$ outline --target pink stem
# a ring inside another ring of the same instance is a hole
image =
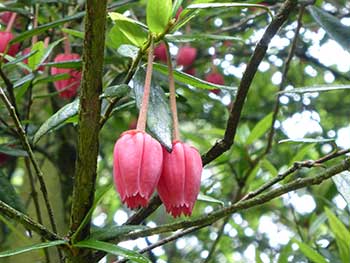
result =
[[[143,96],[139,115],[136,129],[141,131],[145,131],[146,125],[148,107],[151,84],[152,73],[153,69],[153,59],[154,59],[153,55],[154,51],[154,46],[153,39],[151,36],[151,42],[149,50],[147,68],[145,81],[144,88],[144,92]]]
[[[180,139],[179,127],[178,122],[178,118],[176,102],[175,82],[174,79],[173,68],[168,44],[166,42],[166,50],[167,60],[169,79],[170,101],[170,106],[172,114],[173,124],[173,141],[179,141]]]
[[[5,31],[8,32],[10,32],[11,31],[17,15],[17,13],[12,13],[11,17],[10,18],[9,23],[8,23]]]

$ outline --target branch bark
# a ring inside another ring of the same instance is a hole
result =
[[[265,55],[269,44],[272,39],[297,5],[297,0],[287,0],[271,23],[267,28],[262,38],[259,42],[249,62],[241,80],[234,104],[227,122],[224,138],[220,140],[206,153],[202,157],[203,165],[208,164],[222,154],[230,149],[234,142],[234,139],[244,104],[251,84],[259,66]]]
[[[78,146],[76,168],[76,172],[74,180],[74,186],[71,217],[71,224],[70,228],[71,234],[75,232],[92,206],[94,197],[97,164],[97,160],[99,145],[99,133],[100,127],[99,122],[100,118],[101,104],[99,97],[102,91],[102,84],[105,40],[106,12],[107,0],[88,0],[86,4],[85,29],[83,60],[83,77],[81,87],[79,115],[78,142]],[[81,253],[85,251],[78,251],[77,256],[70,260],[73,262],[89,262],[88,257],[88,253]],[[89,235],[90,229],[90,225],[86,225],[76,236],[77,241],[85,238]]]

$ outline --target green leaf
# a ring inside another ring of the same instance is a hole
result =
[[[12,40],[10,41],[11,45],[13,43],[23,42],[26,39],[30,38],[36,35],[38,35],[48,30],[49,29],[59,26],[73,20],[79,19],[85,16],[85,12],[80,12],[76,14],[71,16],[66,17],[62,19],[56,20],[53,22],[47,24],[41,25],[34,29],[27,31],[24,32],[20,34]]]
[[[5,257],[11,256],[23,253],[41,249],[49,247],[57,246],[67,244],[67,241],[61,240],[58,240],[54,241],[46,242],[28,246],[23,247],[5,251],[0,253],[0,258]]]
[[[333,16],[319,8],[314,6],[308,6],[308,9],[311,15],[318,24],[326,31],[328,35],[341,45],[344,49],[350,51],[350,27],[343,24],[339,21],[339,19]]]
[[[273,113],[270,113],[257,123],[255,127],[254,127],[252,131],[249,135],[246,142],[246,145],[250,145],[262,136],[268,131],[272,124]]]
[[[298,244],[299,248],[304,255],[310,260],[315,263],[328,263],[328,261],[321,255],[315,250],[311,247],[305,243],[303,243],[297,240],[293,239],[294,242]]]
[[[104,98],[109,97],[114,98],[112,97],[117,97],[117,98],[125,96],[130,90],[130,88],[129,86],[125,84],[121,84],[121,85],[112,86],[108,87],[104,90],[103,94],[100,95],[100,98]]]
[[[35,79],[35,75],[31,73],[28,74],[18,80],[13,84],[13,88],[18,88],[24,85],[24,84],[28,84],[29,83],[34,79]]]
[[[22,202],[20,197],[16,192],[13,186],[6,175],[2,172],[0,170],[0,200],[19,211],[24,212],[25,210]]]
[[[114,225],[112,226],[108,226],[93,232],[92,232],[91,236],[90,234],[91,239],[102,240],[107,240],[114,239],[117,237],[119,237],[129,233],[136,230],[144,230],[149,228],[149,227],[142,225],[128,225],[118,226]]]
[[[62,124],[68,119],[78,114],[79,102],[79,100],[76,100],[66,105],[58,111],[42,124],[41,126],[35,134],[33,138],[33,143],[36,144],[40,139],[43,136],[49,132],[53,130]]]
[[[315,147],[315,144],[311,144],[309,145],[303,146],[294,156],[292,159],[289,164],[290,166],[294,164],[294,163],[298,161],[302,161],[307,154]]]
[[[335,214],[333,214],[331,210],[329,210],[326,206],[325,211],[325,212],[328,218],[329,224],[333,234],[334,234],[337,245],[339,252],[340,257],[342,262],[350,262],[350,233],[344,224],[337,218]]]
[[[111,47],[116,48],[124,44],[129,44],[133,45],[137,47],[142,47],[147,40],[147,31],[136,21],[128,18],[118,13],[109,13],[109,15],[115,24],[111,29],[108,34],[109,41],[107,41]]]
[[[298,139],[286,139],[278,141],[279,145],[281,143],[325,143],[335,141],[335,139],[329,139],[321,138],[317,139],[313,138],[302,138]]]
[[[80,59],[76,60],[68,60],[60,62],[55,62],[43,63],[44,66],[60,68],[65,68],[65,69],[69,68],[80,69],[82,66],[82,60]]]
[[[61,73],[63,74],[59,74],[47,76],[44,75],[44,76],[37,77],[33,82],[33,86],[40,84],[43,84],[52,82],[60,80],[69,79],[71,76],[67,73]],[[32,97],[36,97],[38,96],[34,96]]]
[[[183,0],[174,0],[173,6],[172,9],[172,17],[176,17],[175,16],[178,10],[182,4]]]
[[[163,1],[155,0],[148,0],[147,7],[146,16],[147,24],[151,32],[156,33],[160,33],[164,32],[168,24],[171,17],[172,11],[172,0],[161,0]]]
[[[344,171],[339,174],[335,176],[331,177],[334,182],[336,186],[338,191],[347,203],[348,209],[350,209],[350,172],[348,171]]]
[[[236,93],[237,89],[236,87],[232,87],[213,84],[197,78],[183,72],[176,70],[174,70],[174,79],[180,82],[198,88],[210,90],[215,89],[224,89],[228,90],[233,91]],[[158,63],[154,63],[153,66],[155,70],[161,73],[166,76],[168,76],[168,70],[167,66]]]
[[[255,263],[263,263],[263,262],[260,256],[260,253],[257,247],[255,250]]]
[[[45,52],[45,47],[43,42],[41,41],[39,41],[32,46],[31,51],[31,52],[36,51],[36,53],[28,58],[28,64],[29,68],[33,70],[37,69],[41,62],[41,58],[42,58]]]
[[[156,80],[153,78],[151,85],[150,99],[149,102],[147,118],[147,126],[157,140],[169,150],[173,149],[172,148],[172,122],[170,110],[168,101],[162,88],[158,85]],[[145,79],[145,70],[141,67],[135,74],[133,78],[133,91],[135,95],[136,105],[140,109],[143,94]]]
[[[199,41],[197,42],[208,40],[216,40],[223,41],[227,40],[232,41],[238,41],[243,42],[244,40],[240,38],[230,36],[226,35],[220,35],[206,34],[201,34],[181,35],[165,35],[165,39],[170,42],[179,43],[183,43],[194,42]]]
[[[67,28],[62,28],[62,30],[61,28],[62,32],[66,33],[75,37],[82,39],[84,39],[84,32],[80,31]]]
[[[210,203],[214,203],[218,204],[223,207],[224,206],[224,202],[220,200],[209,196],[202,193],[199,193],[198,197],[197,198],[198,201],[208,202]]]
[[[0,146],[0,153],[3,153],[7,155],[19,157],[26,157],[28,156],[27,152],[21,149],[20,149],[6,145],[2,144]]]
[[[334,85],[328,86],[330,85],[325,86],[323,85],[319,85],[321,86],[303,87],[287,90],[285,90],[278,93],[284,94],[295,93],[304,93],[321,92],[334,91],[350,89],[350,85]]]
[[[270,172],[271,176],[276,177],[274,176],[278,176],[278,172],[274,165],[268,160],[266,159],[267,158],[263,159],[261,163],[261,167],[265,168],[266,170]]]
[[[147,263],[152,262],[147,259],[147,258],[140,254],[131,250],[126,249],[113,244],[96,240],[92,239],[87,240],[81,241],[73,245],[74,247],[87,248],[106,252],[117,256],[121,256],[132,261],[140,263]]]
[[[124,45],[120,45],[117,51],[121,56],[128,57],[134,59],[136,58],[139,52],[139,48],[137,47],[136,46],[123,44]]]

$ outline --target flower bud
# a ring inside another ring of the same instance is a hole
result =
[[[132,209],[141,206],[146,207],[157,185],[161,173],[163,157],[162,148],[159,142],[143,131],[135,130],[130,130],[123,133],[117,141],[114,148],[114,157],[113,174],[117,190],[120,195],[122,202]]]
[[[80,86],[82,73],[78,70],[70,68],[60,68],[52,67],[51,70],[51,74],[53,75],[66,73],[70,75],[70,78],[62,80],[54,81],[54,85],[57,91],[58,91],[65,90],[61,92],[59,94],[60,97],[68,99],[73,97],[76,95],[77,91]],[[59,63],[57,62],[61,62],[80,59],[80,56],[77,54],[71,53],[73,54],[60,54],[55,57],[54,62]]]
[[[197,49],[189,46],[185,46],[181,48],[180,48],[176,59],[177,65],[188,66],[192,65],[196,58],[197,53]]]
[[[187,216],[191,215],[194,205],[200,190],[200,185],[202,169],[202,163],[200,153],[193,147],[191,147],[184,143],[178,141],[173,143],[173,149],[171,153],[167,152],[166,149],[163,149],[163,167],[161,176],[157,188],[160,197],[165,206],[167,212],[171,214],[175,217],[180,216],[182,213]]]
[[[14,35],[10,32],[0,32],[0,53],[4,53],[9,43],[14,37]],[[16,44],[11,45],[8,50],[7,53],[9,55],[13,57],[18,53],[20,44],[18,43],[14,43]]]

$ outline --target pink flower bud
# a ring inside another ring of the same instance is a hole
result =
[[[195,203],[200,190],[200,185],[202,169],[202,161],[199,152],[193,147],[188,146],[187,144],[178,141],[173,143],[173,151],[170,153],[163,149],[163,167],[161,176],[157,188],[160,197],[165,206],[167,212],[171,214],[175,217],[180,216],[182,213],[187,216],[191,215]]]
[[[123,202],[131,209],[141,206],[146,207],[150,198],[156,187],[161,173],[163,157],[162,148],[159,142],[146,133],[138,130],[130,130],[123,133],[117,141],[114,148],[114,157],[113,174],[117,190]]]
[[[167,62],[167,58],[166,45],[164,43],[160,43],[159,45],[154,48],[154,57],[156,61]]]
[[[67,79],[55,81],[54,84],[57,91],[58,91],[65,90],[61,92],[59,94],[60,97],[68,99],[73,97],[75,96],[80,85],[82,73],[79,71],[75,69],[69,68],[70,69],[52,67],[51,69],[51,73],[52,75],[68,73],[71,77]],[[73,54],[60,54],[55,57],[54,62],[61,62],[80,59],[80,55],[72,53]]]
[[[224,85],[224,80],[223,76],[219,73],[217,73],[213,72],[213,73],[208,74],[205,78],[206,81],[211,83],[220,85]],[[216,94],[218,94],[220,93],[220,89],[212,89],[210,91]]]
[[[10,21],[12,16],[14,13],[9,11],[5,11],[0,13],[0,20],[3,24],[7,25]],[[17,29],[21,29],[22,27],[25,23],[23,16],[18,16],[18,13],[17,16],[15,20],[14,27]]]
[[[192,65],[196,58],[197,53],[197,49],[189,46],[185,46],[181,48],[180,48],[176,59],[177,65],[188,66]]]
[[[10,32],[0,32],[0,53],[4,53],[9,43],[14,37],[14,35]],[[18,43],[16,43],[12,45],[8,48],[7,54],[14,57],[17,53],[18,53],[20,44]]]

